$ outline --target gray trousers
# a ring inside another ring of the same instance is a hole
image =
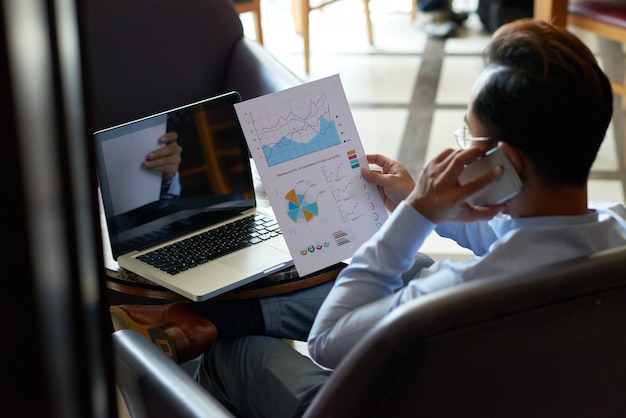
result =
[[[235,414],[245,417],[265,417],[276,418],[301,416],[331,372],[317,365],[308,357],[302,355],[283,340],[288,339],[305,341],[316,314],[335,281],[331,281],[306,289],[286,294],[260,299],[266,327],[266,335],[260,336],[255,335],[229,339],[218,339],[203,355],[195,374],[196,380]],[[429,257],[418,253],[414,267],[402,277],[405,283],[419,275],[419,271],[434,261]]]

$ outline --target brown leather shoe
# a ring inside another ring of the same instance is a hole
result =
[[[217,337],[217,330],[213,323],[206,319],[189,307],[186,302],[177,302],[172,304],[158,305],[119,305],[110,307],[110,312],[113,324],[115,330],[126,329],[132,329],[140,333],[146,338],[150,340],[179,364],[195,359],[207,349]]]

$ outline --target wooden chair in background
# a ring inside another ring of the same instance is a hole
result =
[[[310,11],[319,10],[339,0],[323,0],[311,5],[311,0],[291,0],[292,11],[296,32],[303,37],[304,47],[305,71],[308,75],[310,71]],[[238,13],[252,12],[254,16],[256,38],[260,44],[263,44],[263,35],[262,30],[260,0],[232,0]],[[369,0],[363,0],[366,23],[366,28],[369,45],[373,45],[373,33],[370,15]],[[415,20],[418,0],[411,0],[411,20]]]
[[[626,0],[569,0],[567,6],[567,25],[577,28],[596,35],[601,38],[600,47],[606,73],[611,80],[613,92],[621,97],[621,108],[622,122],[617,131],[623,138],[624,150],[622,151],[623,167],[626,168],[626,132],[624,120],[626,109],[626,76],[624,59],[623,46],[626,42]]]
[[[568,24],[581,29],[595,34],[600,37],[611,40],[620,44],[626,43],[626,1],[609,0],[605,1],[571,0],[568,4]],[[626,81],[621,73],[622,78],[617,80],[612,79],[611,83],[614,91],[624,97],[626,97]],[[622,60],[621,58],[623,68],[623,57]]]
[[[297,33],[303,35],[304,47],[305,70],[308,75],[310,68],[310,45],[309,20],[311,11],[320,10],[329,5],[340,0],[320,0],[312,5],[310,0],[291,0],[292,10],[294,20]],[[373,39],[372,26],[370,17],[369,0],[363,0],[367,31],[368,41],[370,45],[373,45]]]
[[[255,30],[256,40],[263,46],[263,34],[261,20],[261,13],[260,0],[233,0],[234,5],[236,9],[239,14],[248,12],[252,12],[254,17],[255,26]]]

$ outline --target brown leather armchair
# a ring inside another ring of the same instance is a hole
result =
[[[395,311],[366,335],[332,374],[305,413],[305,417],[414,417],[622,417],[626,408],[626,277],[626,246],[593,255],[538,268],[532,271],[468,283],[416,300]],[[197,401],[200,408],[184,416],[211,416],[212,412],[223,414],[207,391],[197,396],[200,386],[189,378],[182,380],[162,371],[176,364],[148,341],[133,331],[121,330],[113,335],[117,366],[122,370],[117,383],[132,409],[149,409],[158,404],[175,416],[193,409],[188,403]],[[139,387],[144,391],[143,396],[127,396]],[[193,396],[181,401],[187,391]],[[159,391],[174,392],[168,396]]]
[[[193,102],[231,90],[239,91],[243,100],[300,84],[301,80],[284,66],[255,41],[245,37],[239,16],[231,0],[89,0],[82,3],[85,22],[84,47],[86,51],[86,90],[92,101],[94,131]]]

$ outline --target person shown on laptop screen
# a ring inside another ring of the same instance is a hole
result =
[[[182,159],[182,146],[178,143],[179,135],[168,127],[168,132],[160,136],[152,129],[134,133],[132,139],[136,142],[143,142],[147,144],[157,143],[161,146],[149,151],[142,162],[110,153],[104,158],[105,163],[112,173],[130,173],[129,175],[119,175],[119,181],[115,180],[114,174],[109,177],[110,186],[119,189],[125,189],[126,193],[120,198],[112,198],[116,215],[115,222],[121,228],[129,228],[140,225],[151,220],[150,214],[156,206],[165,207],[168,201],[179,198],[181,193],[181,187],[179,170]],[[124,155],[124,149],[119,149],[119,154]],[[143,187],[135,187],[139,184]]]
[[[149,152],[141,167],[148,170],[162,173],[161,199],[170,199],[177,198],[180,194],[180,180],[178,174],[179,168],[181,161],[182,147],[177,143],[178,137],[177,132],[168,132],[158,138],[158,143],[162,146]]]
[[[245,171],[240,169],[244,162],[232,160],[233,167],[227,167],[223,160],[217,161],[215,149],[224,155],[229,155],[229,145],[224,139],[229,137],[228,130],[236,127],[225,126],[220,132],[214,127],[209,128],[191,109],[184,108],[154,117],[148,118],[139,123],[129,124],[126,130],[118,128],[107,132],[99,133],[101,156],[106,173],[100,180],[105,190],[111,192],[103,194],[104,204],[110,207],[106,214],[113,213],[113,217],[108,219],[109,224],[117,233],[113,233],[111,239],[120,241],[140,235],[146,231],[137,228],[170,214],[170,221],[178,221],[203,212],[208,208],[232,207],[243,206],[236,202],[246,201],[245,206],[252,197],[251,191],[242,189],[247,182],[238,179],[237,169],[245,176]],[[156,143],[163,145],[154,149]],[[231,152],[237,157],[239,152]],[[220,211],[216,209],[213,215]]]

